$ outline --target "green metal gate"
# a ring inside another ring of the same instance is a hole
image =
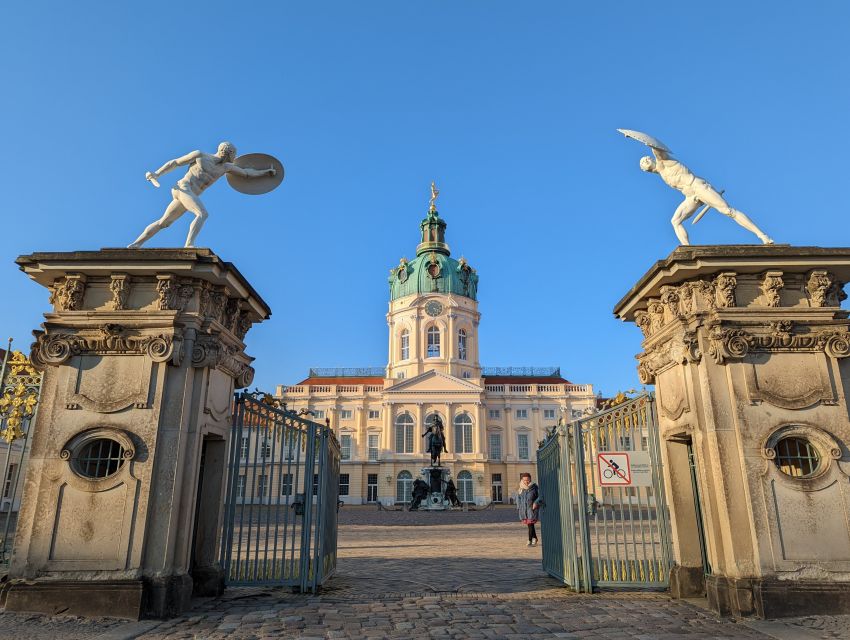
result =
[[[541,513],[544,570],[577,590],[589,592],[598,587],[667,588],[671,564],[669,518],[661,471],[660,445],[653,395],[644,394],[607,410],[557,428],[542,444],[538,452],[538,475],[544,503]]]
[[[290,586],[305,592],[314,591],[335,572],[337,553],[337,512],[339,484],[340,446],[329,426],[310,421],[281,406],[270,395],[244,392],[236,395],[229,461],[229,471],[221,561],[227,585],[269,585]]]

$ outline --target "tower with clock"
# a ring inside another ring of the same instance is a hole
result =
[[[387,318],[389,333],[387,376],[392,379],[407,379],[432,370],[458,378],[479,381],[481,377],[478,344],[478,329],[479,317],[477,295],[478,275],[462,256],[459,260],[453,258],[445,238],[446,223],[439,215],[432,199],[428,214],[420,224],[421,240],[416,250],[416,257],[409,261],[403,257],[398,266],[391,270],[389,278],[390,300]]]

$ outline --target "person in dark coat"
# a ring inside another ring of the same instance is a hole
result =
[[[532,482],[530,473],[525,472],[520,474],[520,482],[517,497],[517,507],[519,519],[528,526],[528,541],[527,546],[536,546],[538,541],[535,525],[539,518],[539,508],[540,498],[538,485]]]

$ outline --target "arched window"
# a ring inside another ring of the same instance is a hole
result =
[[[435,326],[431,326],[427,331],[427,357],[440,357],[440,330]]]
[[[458,356],[460,360],[467,360],[467,335],[465,329],[460,329],[458,333]]]
[[[411,501],[412,497],[412,487],[413,481],[411,473],[405,470],[400,472],[397,477],[396,498],[396,503],[406,503]]]
[[[405,360],[409,359],[409,333],[407,329],[402,331],[400,340],[401,344],[401,360]]]
[[[460,502],[470,503],[474,502],[473,482],[472,475],[469,471],[461,471],[458,475],[457,491]]]
[[[472,419],[468,414],[459,414],[454,419],[454,453],[473,453]]]
[[[397,417],[395,423],[395,451],[398,453],[413,453],[414,433],[414,419],[410,414],[404,413]]]

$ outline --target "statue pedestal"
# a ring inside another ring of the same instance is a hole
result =
[[[450,500],[444,494],[445,486],[451,475],[449,467],[433,467],[429,466],[421,469],[421,475],[424,482],[429,486],[430,492],[427,498],[423,500],[419,510],[428,510],[443,511],[451,508]]]
[[[51,291],[49,312],[33,346],[32,360],[44,373],[39,413],[32,429],[31,447],[6,596],[6,609],[131,618],[173,616],[188,607],[190,596],[219,594],[224,586],[218,551],[233,390],[250,384],[254,373],[242,341],[250,326],[269,317],[269,308],[231,263],[224,262],[208,249],[107,249],[95,252],[39,253],[18,258],[20,269]]]
[[[850,470],[848,404],[850,380],[850,319],[840,305],[843,285],[850,280],[850,248],[747,246],[684,246],[653,266],[613,310],[620,319],[636,322],[645,335],[637,369],[643,383],[656,385],[666,492],[670,501],[674,561],[670,590],[677,598],[707,593],[710,606],[721,613],[767,617],[850,612]]]

